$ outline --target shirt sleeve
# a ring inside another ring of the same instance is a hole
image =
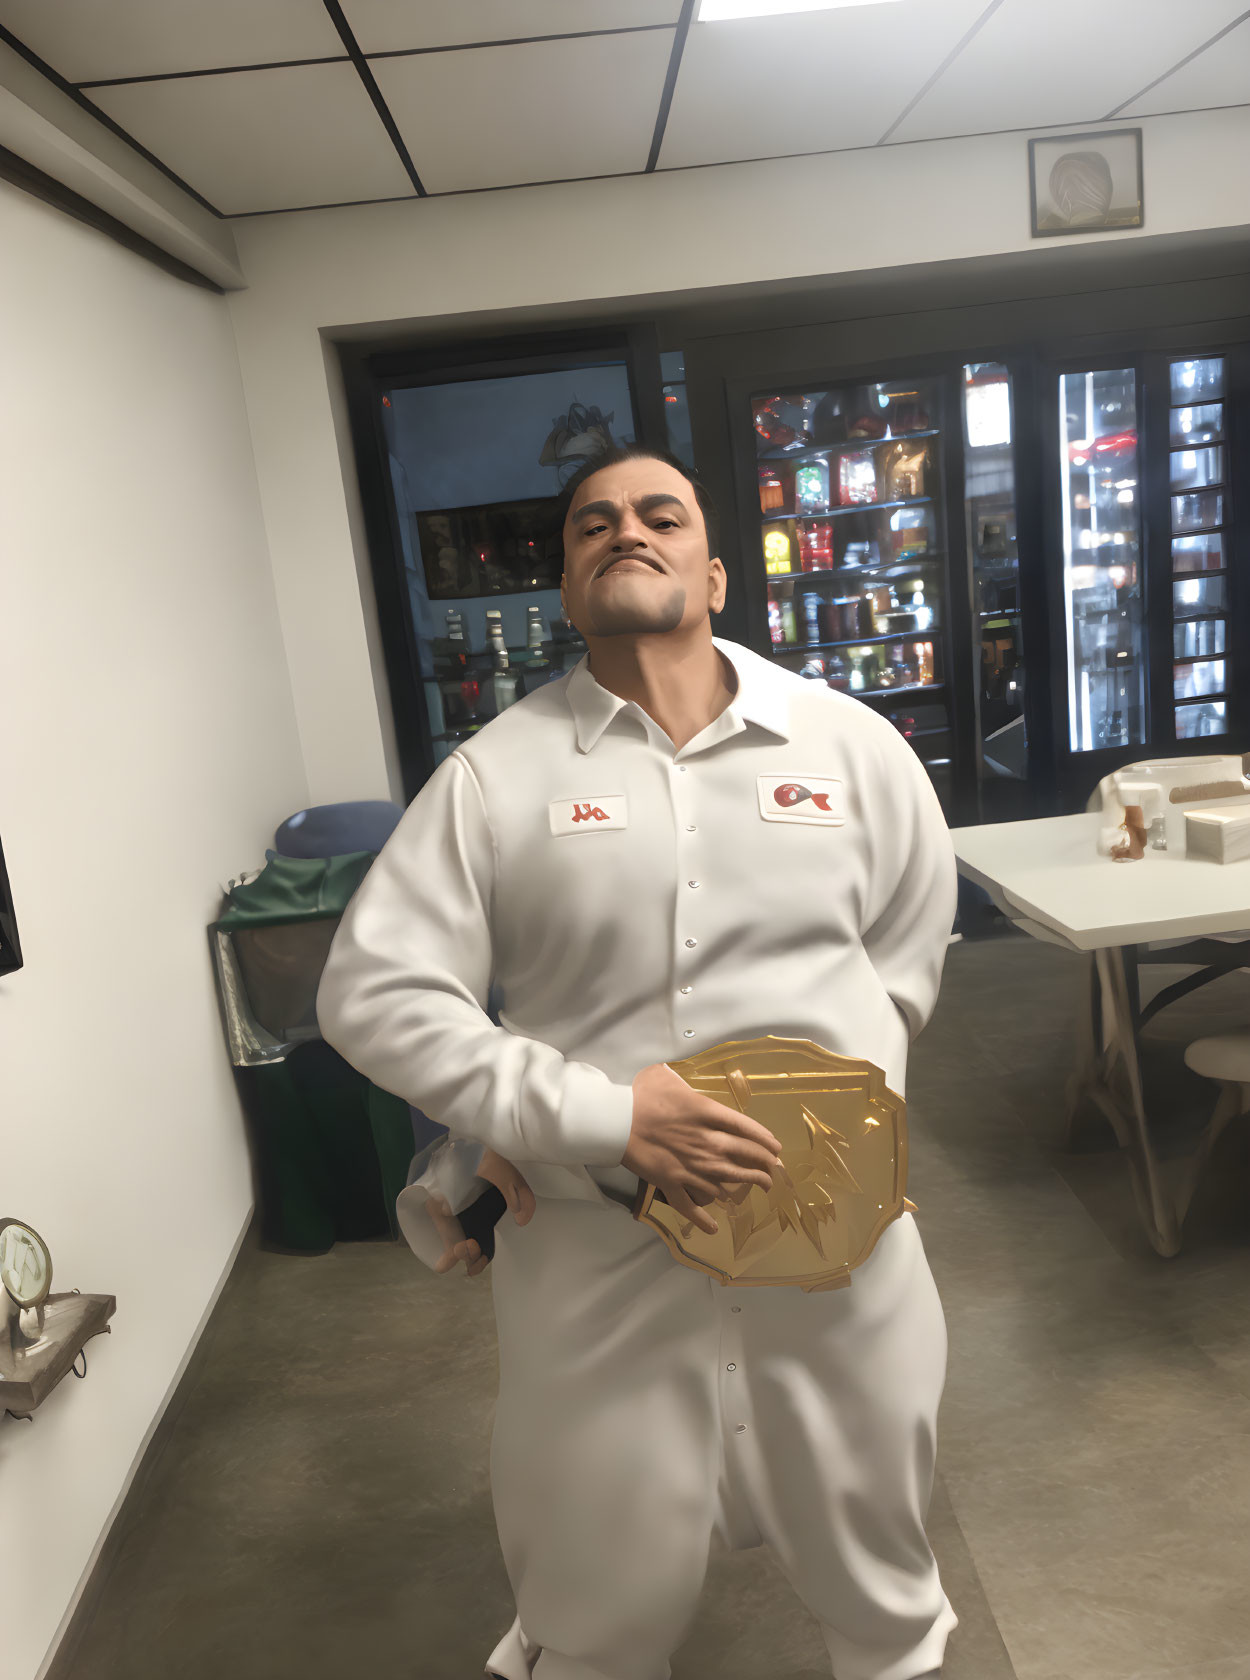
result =
[[[459,1138],[475,1140],[510,1159],[574,1166],[618,1166],[628,1144],[633,1114],[632,1087],[616,1084],[601,1070],[493,1023],[486,1012],[493,964],[494,842],[480,788],[468,762],[454,752],[435,771],[408,808],[349,903],[331,946],[317,995],[317,1014],[324,1039],[374,1083],[419,1108]]]
[[[933,1013],[957,907],[957,867],[949,829],[933,786],[915,751],[887,725],[890,735],[882,738],[879,765],[864,793],[872,851],[862,942],[870,963],[907,1024],[909,1038],[915,1039]]]

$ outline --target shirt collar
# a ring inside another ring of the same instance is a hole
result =
[[[718,738],[735,733],[751,722],[783,740],[789,740],[789,695],[779,676],[763,659],[738,643],[713,636],[713,644],[733,666],[738,678],[738,689],[719,719]],[[585,754],[591,751],[618,713],[630,703],[602,687],[590,673],[588,654],[572,669],[564,689],[575,722],[578,749]]]

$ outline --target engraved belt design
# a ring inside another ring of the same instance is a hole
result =
[[[695,1089],[765,1124],[783,1146],[771,1190],[743,1183],[709,1206],[720,1227],[714,1236],[703,1231],[669,1205],[656,1186],[641,1182],[633,1208],[634,1218],[654,1228],[679,1262],[736,1286],[798,1286],[808,1292],[849,1286],[852,1272],[871,1254],[883,1229],[915,1205],[906,1198],[907,1137],[905,1100],[886,1086],[883,1072],[872,1062],[833,1053],[809,1040],[770,1035],[723,1043],[670,1066]]]

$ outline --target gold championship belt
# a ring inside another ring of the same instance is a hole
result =
[[[710,1235],[672,1208],[656,1186],[640,1182],[633,1217],[655,1229],[677,1260],[730,1286],[798,1286],[808,1292],[850,1285],[852,1272],[871,1254],[883,1229],[913,1205],[904,1195],[907,1169],[906,1101],[886,1086],[883,1072],[870,1061],[835,1054],[807,1039],[766,1036],[724,1043],[669,1065],[694,1089],[747,1114],[768,1128],[782,1145],[781,1162],[770,1190],[742,1183],[709,1206],[720,1228]]]

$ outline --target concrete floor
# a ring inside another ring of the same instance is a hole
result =
[[[1218,1150],[1176,1260],[1157,1259],[1140,1234],[1123,1164],[1101,1122],[1092,1122],[1075,1154],[1062,1150],[1063,1093],[1083,991],[1084,959],[1005,932],[952,947],[937,1015],[915,1047],[910,1078],[913,1200],[947,1315],[951,1344],[930,1535],[961,1624],[949,1644],[944,1680],[1246,1680],[1250,1673],[1250,1128],[1235,1128]],[[55,1669],[57,1680],[473,1680],[513,1612],[493,1527],[486,1465],[496,1363],[488,1277],[435,1279],[406,1250],[384,1242],[343,1245],[316,1259],[266,1253],[249,1241],[237,1264]],[[698,1623],[674,1661],[675,1680],[829,1680],[816,1630],[763,1550],[713,1556]],[[1170,1115],[1166,1147],[1178,1153],[1213,1102],[1213,1089],[1180,1066],[1179,1042],[1250,1023],[1250,974],[1235,973],[1160,1017],[1151,1030],[1148,1075]],[[1147,970],[1146,996],[1183,971]]]

